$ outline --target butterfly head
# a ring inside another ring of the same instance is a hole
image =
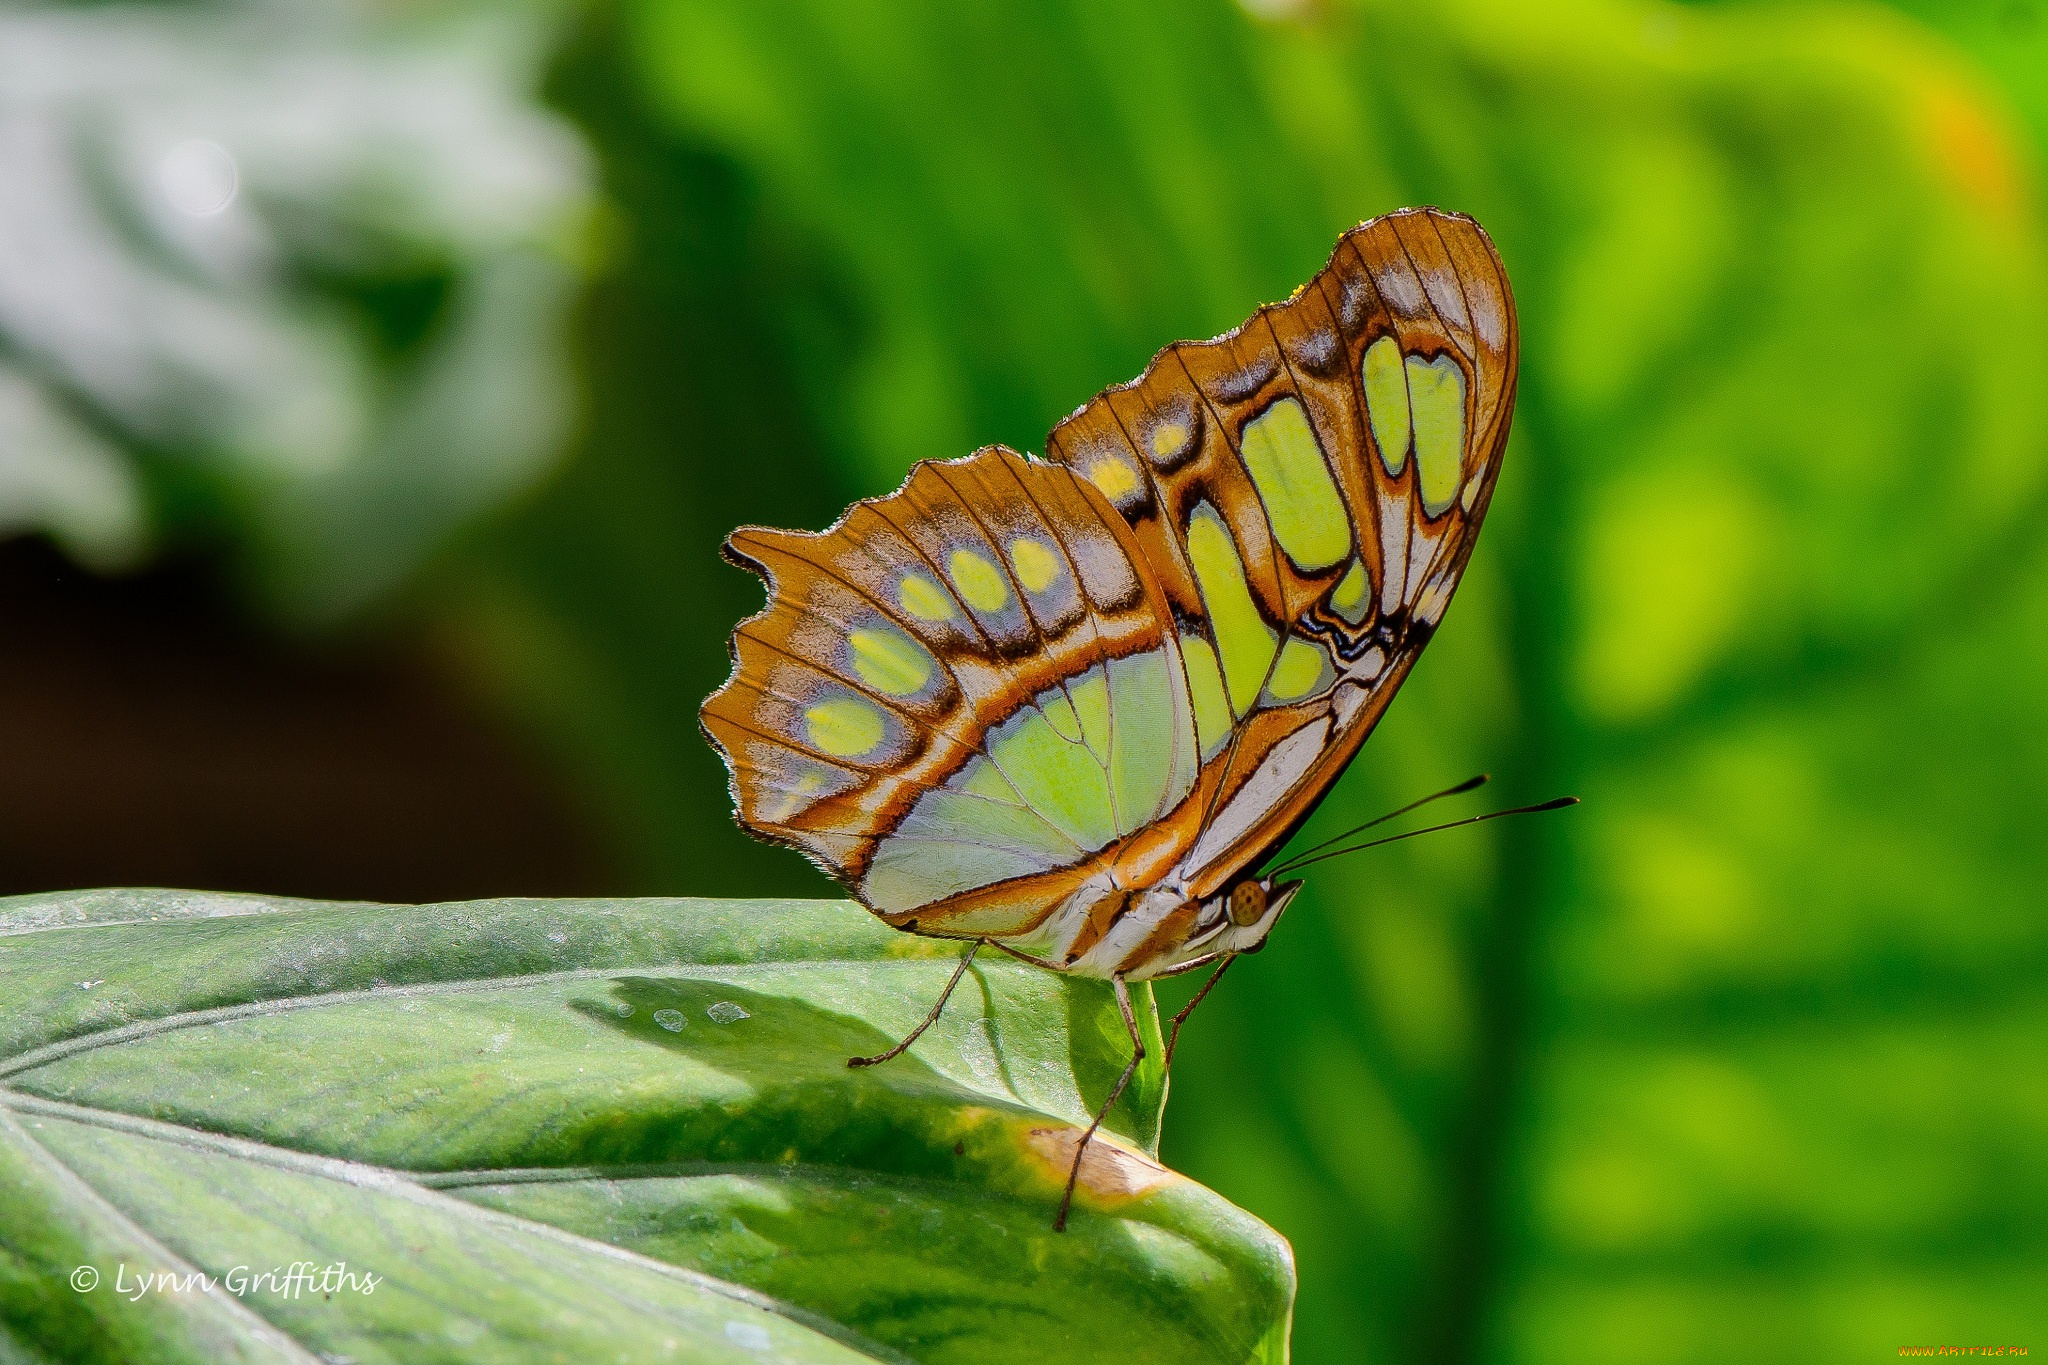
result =
[[[1230,952],[1254,952],[1263,947],[1269,933],[1302,885],[1300,881],[1286,881],[1268,877],[1247,879],[1234,884],[1218,896],[1229,923],[1218,946]]]

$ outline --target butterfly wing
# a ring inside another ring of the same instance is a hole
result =
[[[1102,492],[1130,526],[1173,613],[1196,715],[1201,764],[1196,801],[1173,817],[1188,890],[1205,897],[1283,842],[1309,813],[1369,733],[1444,614],[1487,510],[1507,437],[1517,368],[1517,330],[1506,274],[1486,234],[1466,216],[1421,208],[1370,221],[1342,237],[1327,267],[1285,303],[1262,308],[1241,329],[1211,341],[1168,346],[1137,381],[1104,392],[1053,430],[1047,458],[1075,469]]]
[[[727,541],[727,556],[768,579],[770,605],[735,631],[731,679],[703,705],[702,728],[728,761],[739,819],[756,834],[797,847],[891,923],[929,933],[1018,937],[1035,930],[1117,848],[1185,800],[1197,773],[1194,720],[1169,608],[1131,532],[1097,489],[1063,468],[992,447],[962,461],[919,464],[895,495],[856,504],[839,524],[820,535],[745,527]]]
[[[1108,935],[1132,892],[1173,876],[1202,898],[1287,838],[1356,751],[1443,614],[1489,501],[1512,408],[1516,339],[1506,278],[1487,238],[1470,219],[1425,209],[1373,221],[1345,235],[1326,268],[1294,296],[1221,339],[1167,347],[1140,379],[1102,394],[1052,431],[1043,463],[994,447],[961,461],[919,464],[895,495],[857,504],[838,525],[818,535],[746,527],[729,538],[727,556],[768,579],[770,605],[734,632],[732,677],[703,705],[702,727],[729,762],[739,819],[758,835],[797,847],[892,924],[926,933],[1028,939],[1072,901],[1053,939],[1070,962]]]

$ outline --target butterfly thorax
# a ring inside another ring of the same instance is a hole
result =
[[[1105,979],[1118,974],[1134,981],[1169,975],[1220,956],[1258,951],[1301,884],[1246,878],[1204,899],[1188,895],[1185,882],[1176,877],[1168,883],[1134,891],[1103,885],[1085,887],[1047,921],[1039,951],[1074,974]]]

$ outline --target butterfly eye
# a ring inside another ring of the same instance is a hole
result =
[[[1240,927],[1250,927],[1259,921],[1266,909],[1266,897],[1262,889],[1255,882],[1243,882],[1233,889],[1229,897],[1229,911],[1232,922]]]

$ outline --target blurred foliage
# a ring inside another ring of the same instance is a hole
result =
[[[798,373],[828,370],[860,346],[854,302],[808,241],[764,210],[758,190],[731,160],[660,125],[642,97],[614,18],[602,10],[568,44],[553,78],[555,100],[591,137],[611,211],[597,226],[604,267],[590,286],[575,327],[585,411],[560,475],[509,518],[474,535],[450,558],[446,615],[478,678],[555,741],[580,773],[635,887],[732,895],[826,893],[830,885],[804,862],[748,841],[731,820],[724,768],[696,730],[696,705],[726,674],[725,639],[735,622],[761,607],[756,582],[721,565],[716,546],[740,523],[826,525],[863,489],[834,459],[830,428],[803,413]]]
[[[1709,1361],[1859,1358],[1917,1344],[2029,1341],[2048,1296],[2048,928],[2041,916],[2048,683],[2048,256],[2038,172],[2048,130],[2048,36],[2038,0],[1829,5],[1338,1],[973,7],[915,1],[600,0],[577,16],[547,94],[590,143],[606,202],[581,255],[595,272],[573,327],[582,412],[559,474],[444,552],[415,595],[462,645],[481,684],[556,740],[644,890],[763,894],[823,889],[795,856],[750,844],[727,819],[722,770],[695,733],[695,704],[723,676],[725,632],[760,602],[757,584],[714,560],[718,538],[742,521],[817,528],[909,467],[996,440],[1036,450],[1050,424],[1176,337],[1215,334],[1310,276],[1344,226],[1421,201],[1474,212],[1494,234],[1518,290],[1526,365],[1512,451],[1472,574],[1439,638],[1317,824],[1348,824],[1483,768],[1509,799],[1584,794],[1572,813],[1423,840],[1321,869],[1281,935],[1202,1007],[1179,1059],[1165,1157],[1289,1235],[1301,1270],[1296,1342],[1301,1360]]]
[[[1979,63],[1981,72],[1997,80],[2007,104],[2032,133],[2038,162],[2041,148],[2048,145],[2048,7],[2039,0],[1890,0],[1892,7],[1935,29]],[[1906,41],[1924,41],[1909,33]]]
[[[422,11],[397,21],[333,0],[307,5],[260,1],[155,7],[7,8],[0,22],[0,531],[45,530],[81,560],[106,569],[131,564],[165,543],[224,548],[243,560],[243,578],[275,614],[328,624],[378,599],[413,573],[449,534],[537,478],[557,451],[568,407],[561,324],[579,275],[569,248],[588,197],[584,150],[572,130],[530,102],[549,32],[540,12]]]

